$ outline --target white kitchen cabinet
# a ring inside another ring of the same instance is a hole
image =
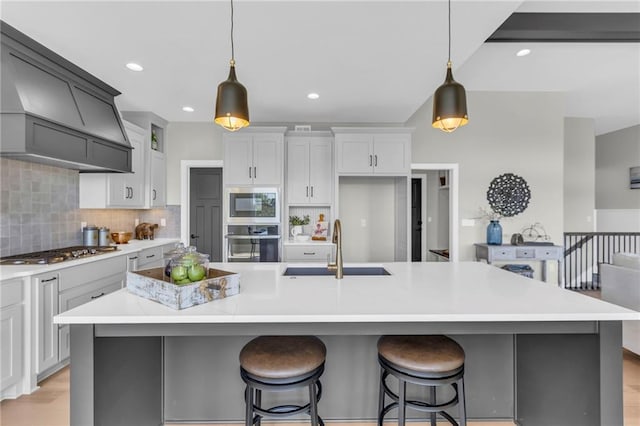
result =
[[[14,388],[13,392],[9,390],[18,384],[22,378],[23,370],[23,347],[24,343],[23,318],[24,311],[23,300],[23,281],[20,279],[7,280],[0,283],[0,396],[17,396]]]
[[[283,261],[286,262],[314,262],[327,263],[334,260],[335,245],[326,243],[325,244],[319,243],[299,244],[301,243],[291,244],[284,243],[283,248],[284,246]]]
[[[159,246],[142,250],[138,253],[138,258],[137,269],[140,270],[155,268],[160,267],[164,267],[163,254],[163,247]]]
[[[67,364],[70,352],[69,329],[68,324],[59,326],[53,323],[53,317],[62,312],[88,302],[123,287],[125,282],[127,262],[127,256],[122,255],[94,261],[75,266],[71,266],[54,272],[41,274],[32,276],[32,285],[36,292],[37,302],[36,320],[37,334],[37,356],[36,371],[39,381],[56,371],[63,366]]]
[[[79,208],[145,208],[145,146],[147,133],[141,128],[124,120],[125,129],[132,147],[132,173],[80,173],[79,178]]]
[[[282,184],[283,155],[284,127],[276,128],[254,128],[250,130],[246,129],[237,133],[227,133],[223,134],[224,150],[224,185],[249,185],[278,186]]]
[[[333,171],[332,162],[333,158],[332,151],[332,137],[299,136],[289,136],[287,140],[287,184],[286,188],[288,205],[328,205],[332,204]]]
[[[59,294],[59,312],[61,313],[86,303],[122,288],[124,283],[124,274],[120,271],[113,275],[93,281],[87,284],[75,287]],[[59,363],[70,357],[70,333],[69,325],[61,325],[58,331],[58,347],[59,349],[58,358]]]
[[[59,276],[57,272],[52,272],[32,276],[32,284],[34,287],[37,300],[36,322],[37,328],[37,355],[36,372],[40,374],[55,366],[58,362],[58,326],[53,323],[53,317],[58,314],[59,307],[58,302]]]
[[[151,186],[149,195],[150,199],[148,204],[153,208],[161,207],[165,207],[166,203],[166,158],[163,152],[152,150],[151,153],[151,157],[150,166],[151,164],[150,178]]]
[[[336,166],[337,175],[406,175],[410,173],[411,157],[411,140],[410,129],[396,128],[387,129],[339,128],[333,128],[335,136]]]

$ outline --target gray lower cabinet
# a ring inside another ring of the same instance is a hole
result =
[[[36,371],[39,375],[54,367],[58,362],[58,329],[57,325],[53,323],[53,317],[58,314],[58,299],[59,277],[58,272],[50,272],[33,276],[32,281],[35,290],[37,307],[36,312],[37,340],[37,356]]]
[[[37,364],[36,371],[39,381],[43,379],[67,364],[70,352],[69,326],[65,325],[58,326],[52,322],[54,316],[99,297],[122,288],[126,278],[127,257],[123,255],[70,267],[54,272],[32,276],[32,285],[36,288],[37,308],[36,312],[37,338]]]
[[[23,347],[24,343],[23,316],[24,311],[23,300],[23,283],[22,278],[0,282],[0,399],[7,397],[16,397],[21,393],[15,390],[16,385],[20,382],[23,370],[22,360],[24,352]]]

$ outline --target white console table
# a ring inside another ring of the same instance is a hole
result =
[[[484,243],[475,243],[475,255],[477,262],[483,259],[489,264],[495,261],[542,261],[542,279],[546,282],[546,260],[556,260],[558,264],[558,286],[564,287],[563,273],[564,269],[564,249],[562,246],[550,245],[491,245]]]

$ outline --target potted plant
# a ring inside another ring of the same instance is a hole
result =
[[[291,227],[291,234],[294,238],[298,235],[303,234],[302,227],[304,225],[308,225],[310,222],[310,216],[306,215],[301,218],[295,215],[289,216],[289,223]]]

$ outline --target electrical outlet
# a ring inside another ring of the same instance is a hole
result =
[[[81,222],[81,231],[87,226],[87,222]]]
[[[160,221],[160,226],[162,227],[166,227],[166,220],[165,218],[161,218]]]
[[[138,226],[140,222],[139,218],[135,218],[134,223],[135,226]]]
[[[361,219],[361,227],[367,227],[367,223],[366,219]]]

